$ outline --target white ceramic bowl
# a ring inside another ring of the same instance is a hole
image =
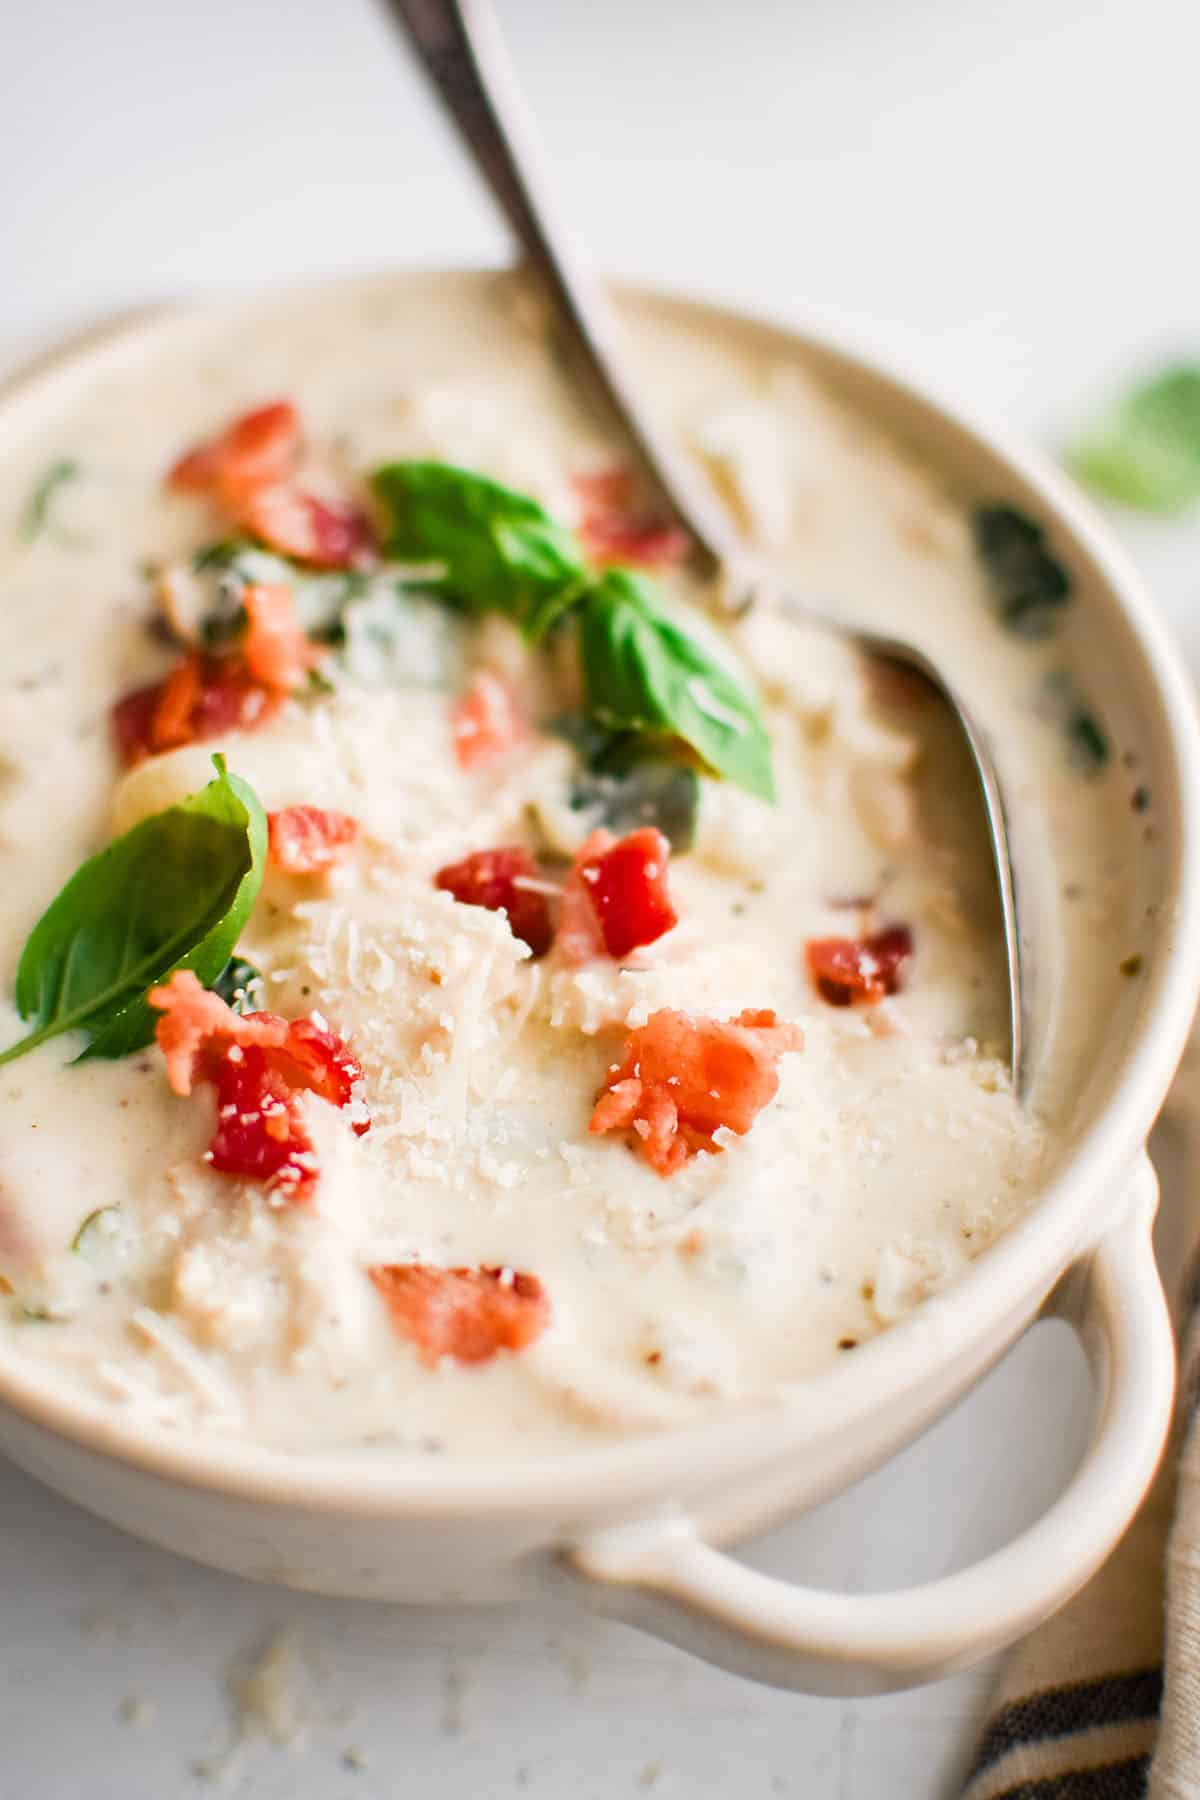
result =
[[[414,1461],[380,1450],[297,1455],[132,1427],[115,1413],[0,1355],[0,1446],[21,1466],[124,1529],[214,1566],[303,1589],[412,1602],[482,1602],[535,1596],[553,1584],[589,1607],[625,1618],[750,1677],[816,1692],[873,1692],[950,1672],[1018,1637],[1069,1597],[1113,1548],[1150,1480],[1166,1433],[1173,1390],[1173,1343],[1149,1239],[1157,1186],[1143,1148],[1182,1049],[1200,985],[1200,738],[1183,666],[1136,574],[1090,509],[1054,470],[821,336],[791,332],[706,307],[629,290],[627,307],[751,337],[822,372],[968,488],[1009,497],[1052,525],[1055,544],[1087,597],[1082,641],[1090,688],[1136,750],[1153,798],[1157,839],[1145,873],[1152,925],[1136,1002],[1097,1051],[1073,1152],[1027,1216],[957,1282],[907,1320],[793,1389],[789,1398],[673,1432],[549,1459]],[[970,1385],[1048,1305],[1077,1324],[1095,1370],[1098,1398],[1095,1438],[1066,1492],[1034,1526],[1001,1551],[952,1576],[906,1591],[855,1597],[800,1588],[742,1567],[725,1547],[841,1490],[916,1435]],[[186,352],[220,331],[221,314],[188,312],[143,321],[53,359],[11,388],[0,412],[0,445],[50,417],[77,385],[131,366],[149,345]]]

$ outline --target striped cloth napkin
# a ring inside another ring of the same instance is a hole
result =
[[[1153,1145],[1167,1200],[1158,1239],[1159,1257],[1174,1298],[1181,1353],[1180,1400],[1175,1433],[1154,1486],[1117,1551],[1075,1599],[1019,1646],[1009,1663],[963,1791],[963,1800],[1200,1800],[1200,1420],[1200,1257],[1195,1250],[1200,1218],[1186,1216],[1200,1205],[1200,1048],[1193,1040]]]

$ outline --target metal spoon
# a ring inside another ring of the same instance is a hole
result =
[[[460,132],[530,263],[542,280],[561,324],[620,432],[633,449],[652,490],[690,534],[697,571],[715,580],[724,608],[738,614],[764,599],[852,641],[861,651],[916,671],[936,690],[959,723],[978,776],[998,882],[1008,977],[1012,1080],[1020,1092],[1026,1083],[1023,1047],[1028,1037],[1021,984],[1017,902],[1007,817],[998,776],[986,742],[960,699],[922,652],[910,644],[816,614],[798,600],[777,594],[768,572],[758,566],[698,470],[673,445],[646,410],[642,394],[623,359],[615,320],[602,290],[581,265],[543,173],[543,159],[488,0],[384,0],[389,11],[405,29],[425,71]]]

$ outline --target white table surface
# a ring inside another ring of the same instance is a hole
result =
[[[502,16],[585,239],[610,269],[843,324],[996,419],[1053,443],[1130,365],[1174,348],[1200,349],[1199,112],[1194,104],[1200,11],[1183,0],[562,0],[501,0]],[[0,1465],[0,1800],[158,1800],[205,1789],[193,1765],[219,1755],[231,1729],[226,1680],[277,1631],[287,1628],[308,1729],[305,1750],[254,1741],[225,1773],[227,1789],[268,1800],[377,1800],[396,1795],[596,1797],[830,1796],[830,1800],[939,1800],[953,1791],[993,1670],[878,1702],[842,1703],[761,1691],[617,1626],[494,1613],[417,1612],[292,1596],[218,1576],[128,1540]],[[1,8],[0,365],[125,305],[397,263],[498,258],[505,244],[431,105],[367,0],[27,1]],[[1060,1485],[1082,1443],[1087,1388],[1071,1338],[1042,1326],[966,1404],[887,1470],[754,1551],[764,1567],[835,1586],[894,1585],[959,1566],[1034,1515]],[[1126,528],[1191,649],[1200,654],[1200,533]]]

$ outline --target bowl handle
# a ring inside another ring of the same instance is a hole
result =
[[[806,1588],[758,1572],[704,1543],[689,1520],[613,1528],[575,1545],[570,1554],[576,1569],[609,1590],[593,1596],[593,1605],[749,1678],[810,1693],[873,1693],[918,1684],[947,1674],[1012,1643],[1068,1600],[1103,1562],[1125,1529],[1153,1476],[1169,1426],[1174,1382],[1173,1339],[1150,1236],[1158,1184],[1145,1156],[1135,1166],[1129,1205],[1098,1247],[1068,1273],[1050,1305],[1068,1316],[1084,1342],[1098,1395],[1097,1422],[1089,1448],[1064,1493],[1035,1523],[999,1551],[954,1574],[908,1589],[862,1596]]]

